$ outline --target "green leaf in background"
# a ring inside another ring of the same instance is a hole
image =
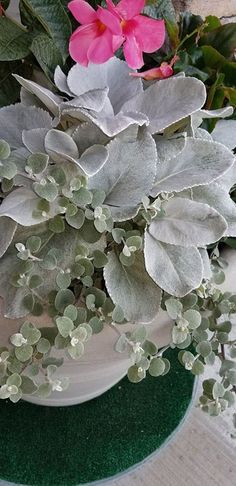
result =
[[[172,0],[147,0],[146,5],[143,12],[148,16],[155,18],[164,18],[174,22],[176,17],[175,10],[173,5]]]
[[[68,43],[71,32],[71,24],[68,16],[65,11],[63,6],[60,1],[56,0],[22,0],[22,4],[27,7],[32,17],[35,17],[42,26],[46,32],[52,39],[61,53],[63,60],[66,60],[68,53]]]
[[[21,88],[19,84],[16,80],[12,75],[12,73],[16,73],[20,74],[24,76],[25,72],[23,71],[27,71],[27,66],[20,61],[14,61],[10,62],[6,61],[0,63],[0,108],[9,104],[15,103],[19,98]],[[27,73],[29,74],[31,70],[29,68]]]
[[[10,3],[10,0],[1,0],[1,5],[5,11],[7,9]]]
[[[224,56],[229,60],[233,59],[233,54],[235,49],[236,43],[236,23],[231,23],[223,25],[215,29],[201,37],[199,44],[202,45],[210,45],[217,50]]]
[[[33,53],[39,64],[42,69],[49,78],[53,78],[54,72],[57,66],[58,65],[62,65],[63,60],[61,54],[59,50],[51,38],[46,34],[41,33],[34,38],[30,48],[32,53]]]
[[[12,61],[24,58],[30,53],[31,36],[29,34],[24,28],[17,25],[17,24],[6,17],[2,16],[0,19],[0,61]]]

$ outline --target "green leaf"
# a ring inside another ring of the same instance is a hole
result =
[[[165,303],[166,309],[170,317],[175,320],[181,314],[183,307],[182,303],[178,300],[173,298],[170,298],[165,301]]]
[[[58,49],[61,53],[64,61],[65,61],[68,55],[68,43],[71,32],[71,26],[69,18],[64,9],[60,1],[56,0],[22,0],[22,2],[29,10],[32,16],[36,18],[45,30],[49,36],[53,39]]]
[[[56,277],[56,282],[57,286],[61,289],[66,289],[70,286],[71,282],[71,277],[69,273],[59,272]]]
[[[73,305],[69,305],[65,308],[64,312],[64,316],[67,317],[73,321],[75,321],[76,320],[78,316],[78,312],[77,308]]]
[[[185,311],[183,315],[184,319],[188,320],[189,326],[187,326],[191,329],[195,329],[199,327],[201,323],[201,314],[197,311],[193,309],[188,309],[190,310]]]
[[[196,348],[197,353],[201,354],[201,356],[205,358],[212,352],[212,348],[210,342],[206,341],[199,342]]]
[[[68,347],[67,350],[70,356],[74,359],[79,359],[84,353],[84,346],[82,342],[79,342],[75,347],[71,346]]]
[[[74,192],[73,195],[73,200],[72,198],[73,203],[79,206],[86,206],[86,205],[91,203],[93,198],[93,196],[92,192],[87,189],[83,187],[82,186],[79,190]]]
[[[23,363],[29,360],[32,356],[33,352],[33,348],[31,345],[27,344],[15,349],[15,355],[18,360]]]
[[[216,29],[215,29],[201,37],[199,45],[207,45],[211,46],[221,53],[224,56],[229,60],[233,54],[235,48],[236,42],[236,32],[235,23],[227,23],[229,24],[222,25]]]
[[[174,326],[172,330],[172,337],[173,343],[179,345],[177,344],[185,343],[183,342],[187,339],[188,335],[189,334],[187,329],[183,329],[178,327],[179,326]]]
[[[30,47],[31,52],[33,53],[40,66],[45,73],[47,77],[53,80],[55,70],[58,65],[62,65],[62,56],[59,49],[54,42],[48,35],[41,33],[34,38]]]
[[[224,396],[225,392],[225,388],[224,387],[221,383],[217,382],[215,382],[213,386],[212,393],[213,398],[216,399]]]
[[[8,18],[4,16],[0,16],[0,61],[9,61],[21,59],[27,56],[30,52],[29,48],[31,43],[31,36],[25,29]]]
[[[104,325],[103,321],[101,320],[97,317],[94,317],[90,319],[89,324],[91,326],[92,330],[93,333],[96,334],[100,333],[103,329]]]
[[[144,9],[144,13],[148,16],[158,19],[166,18],[174,22],[175,20],[175,12],[172,1],[170,0],[147,0],[146,5]]]
[[[17,173],[17,169],[16,165],[12,162],[10,161],[6,161],[4,164],[0,165],[0,177],[10,180],[14,178]]]
[[[149,370],[150,375],[155,377],[160,376],[164,373],[165,369],[166,366],[164,360],[163,362],[162,358],[153,358],[150,365]]]
[[[43,180],[40,181],[42,182],[38,183],[37,182],[33,184],[33,188],[36,194],[40,197],[44,199],[49,202],[52,202],[57,198],[58,194],[58,190],[57,186],[54,182],[50,182]]]
[[[162,376],[166,375],[169,371],[170,369],[170,361],[167,359],[162,357],[162,361],[163,361],[165,365],[165,369],[163,373],[162,372]]]
[[[11,151],[9,144],[3,140],[0,140],[0,159],[3,160],[7,159],[10,155]]]
[[[144,341],[145,342],[147,335],[147,330],[145,326],[135,326],[136,328],[132,332],[130,338],[131,340],[135,342],[139,342],[141,345]]]
[[[227,377],[231,385],[234,386],[236,385],[236,370],[230,370],[227,375]]]
[[[138,250],[141,249],[142,245],[142,238],[139,236],[132,236],[128,238],[127,237],[126,244],[129,247],[135,247],[137,251]]]
[[[75,300],[75,297],[72,291],[68,289],[64,289],[66,290],[60,290],[57,294],[56,298],[55,299],[55,306],[58,311],[63,312],[66,307],[71,304],[74,304]]]
[[[74,215],[69,215],[67,211],[66,214],[65,218],[68,224],[74,228],[78,229],[82,228],[83,225],[85,220],[85,215],[83,210],[78,208],[77,207],[76,212]]]
[[[57,215],[57,216],[50,220],[49,223],[49,229],[53,232],[57,234],[63,233],[65,230],[65,223],[63,218],[59,215]]]
[[[146,340],[142,345],[142,347],[144,351],[146,356],[152,356],[156,354],[158,350],[156,344],[148,340]]]
[[[17,387],[18,389],[21,385],[22,381],[22,379],[19,374],[15,373],[11,375],[7,380],[7,385],[13,386],[11,385],[13,385]]]
[[[192,369],[193,370],[191,370],[194,375],[199,375],[204,373],[204,365],[201,361],[197,359],[194,363]]]
[[[122,323],[124,320],[124,313],[122,308],[118,305],[116,305],[112,313],[112,320],[117,323]]]
[[[43,284],[43,280],[41,276],[35,274],[30,277],[29,284],[28,283],[29,287],[29,288],[34,289],[39,287]]]
[[[72,330],[74,329],[74,325],[72,320],[67,317],[63,316],[62,317],[58,317],[56,320],[56,323],[59,331],[62,336],[62,337],[67,338]]]
[[[48,353],[48,350],[49,352],[51,346],[50,343],[47,339],[43,338],[41,338],[37,344],[37,348],[38,352],[44,354]]]
[[[33,380],[28,377],[24,375],[22,377],[22,382],[21,389],[23,394],[33,394],[38,388],[35,384]]]
[[[29,156],[27,160],[27,166],[32,170],[33,174],[41,174],[47,167],[49,161],[49,157],[47,154],[41,153],[34,153]]]
[[[141,381],[145,378],[146,374],[146,371],[141,368],[141,370],[138,366],[134,365],[129,368],[127,374],[129,380],[133,383],[137,383]]]
[[[44,258],[45,259],[41,262],[40,263],[40,267],[47,270],[54,270],[57,266],[57,261],[56,257],[52,254],[48,253]]]
[[[116,342],[114,347],[115,351],[119,352],[120,353],[124,353],[127,349],[128,345],[127,341],[127,338],[125,334],[121,334],[117,341]]]
[[[106,255],[102,251],[98,250],[95,250],[93,254],[94,259],[93,262],[94,266],[97,268],[102,268],[108,263],[108,259]]]
[[[34,326],[34,325],[29,322],[25,322],[21,327],[21,329],[20,329],[23,336],[27,341],[28,344],[32,345],[36,344],[39,340],[41,336],[41,331]]]
[[[29,249],[31,253],[37,253],[39,251],[42,242],[40,237],[38,236],[32,236],[28,238],[26,242],[26,248]]]

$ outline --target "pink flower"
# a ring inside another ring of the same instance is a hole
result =
[[[179,57],[175,55],[169,65],[167,62],[163,62],[160,67],[150,69],[146,71],[137,73],[130,73],[131,76],[136,77],[144,78],[146,80],[164,79],[169,77],[173,75],[173,71],[174,72],[172,67],[177,60],[179,60]]]
[[[109,12],[116,16],[121,20],[122,34],[124,37],[124,55],[128,65],[133,69],[138,69],[142,67],[144,63],[143,58],[143,52],[150,53],[156,51],[163,45],[165,38],[165,25],[163,20],[157,20],[149,18],[140,14],[143,9],[145,4],[145,0],[122,0],[115,6],[112,0],[106,0]]]
[[[72,35],[70,39],[69,49],[71,57],[77,62],[83,66],[87,66],[89,62],[97,64],[103,63],[113,57],[114,53],[123,41],[120,19],[110,11],[99,6],[96,12],[85,0],[72,0],[68,5],[68,7],[77,21],[81,24]]]

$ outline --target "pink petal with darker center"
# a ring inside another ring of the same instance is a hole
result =
[[[70,39],[69,48],[70,55],[75,61],[84,66],[88,66],[88,57],[87,53],[89,48],[98,35],[98,30],[95,22],[94,23],[79,27],[73,34]]]
[[[107,27],[108,27],[113,34],[117,35],[121,35],[122,31],[119,19],[106,9],[103,8],[99,6],[98,8],[97,15],[98,19]]]

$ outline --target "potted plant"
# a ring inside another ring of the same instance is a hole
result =
[[[93,50],[78,50],[79,63],[74,65],[66,75],[58,65],[54,74],[55,90],[15,74],[15,78],[21,86],[21,103],[0,108],[0,175],[1,181],[0,230],[0,294],[3,300],[0,330],[0,398],[16,402],[22,397],[34,403],[56,405],[79,403],[101,394],[127,373],[131,382],[140,382],[148,372],[154,376],[162,376],[168,372],[170,364],[163,354],[167,347],[180,348],[179,358],[185,368],[195,375],[203,374],[204,366],[219,359],[221,380],[206,381],[201,401],[202,407],[212,414],[217,414],[233,403],[235,387],[235,361],[226,357],[225,346],[235,358],[235,340],[228,337],[232,326],[229,319],[236,309],[235,296],[212,285],[222,283],[224,262],[213,247],[210,257],[206,248],[235,233],[235,207],[228,193],[235,182],[235,160],[232,150],[223,144],[225,131],[235,127],[225,122],[211,135],[200,126],[205,118],[226,117],[232,114],[231,106],[212,112],[203,109],[207,92],[202,81],[182,74],[146,84],[126,63],[107,52],[108,60],[101,59],[97,41]],[[83,27],[71,37],[70,51],[74,57],[77,52],[76,43]],[[110,12],[117,20],[112,29],[118,29],[121,14],[110,1]],[[129,64],[132,56],[127,36],[125,53]],[[163,24],[159,23],[159,42],[163,42]],[[137,57],[131,68],[138,68],[140,61]],[[100,64],[88,63],[90,55]]]

